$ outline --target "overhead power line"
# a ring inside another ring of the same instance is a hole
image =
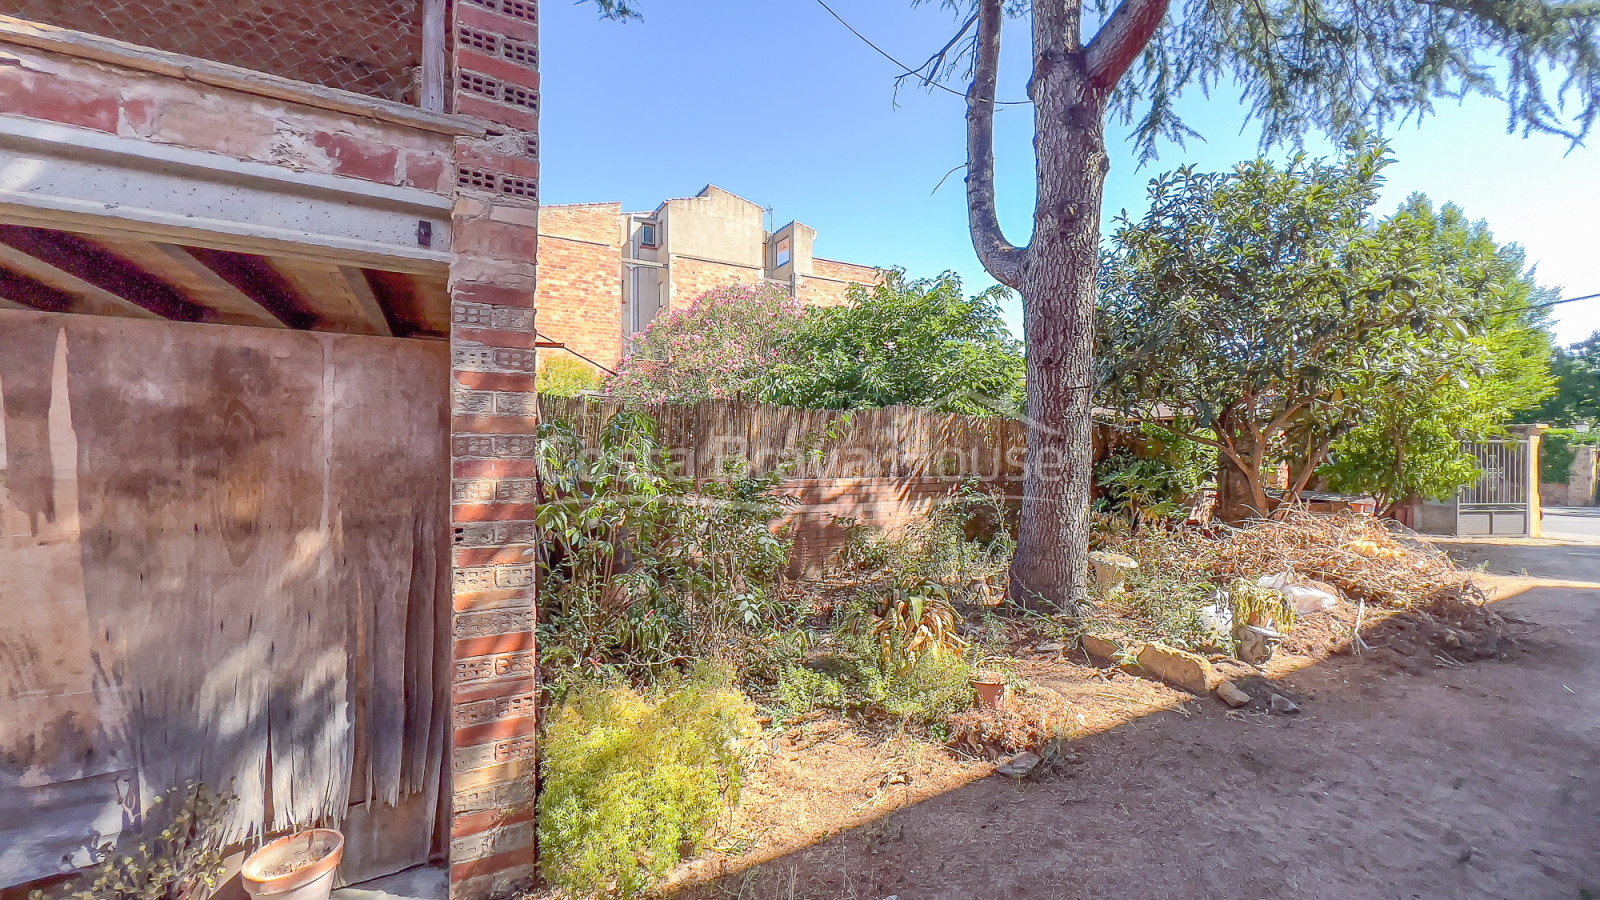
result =
[[[1600,293],[1585,295],[1509,309],[1501,312],[1511,313],[1541,309],[1581,301],[1600,298]]]
[[[848,22],[824,0],[815,1],[843,26],[864,43],[908,75],[920,80],[926,85],[965,99],[967,95],[925,75],[921,72],[910,67],[883,49]],[[994,104],[1007,106],[1020,105],[1031,105],[1032,101],[1006,101],[994,100]]]

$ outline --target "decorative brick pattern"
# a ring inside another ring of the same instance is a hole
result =
[[[485,138],[458,140],[454,164],[457,192],[452,231],[453,264],[451,280],[453,597],[451,887],[452,900],[476,900],[513,895],[535,872],[533,801],[536,786],[537,724],[536,588],[533,562],[537,489],[534,461],[538,409],[535,396],[538,161],[537,4],[531,0],[459,0],[452,25],[455,112],[486,119]]]

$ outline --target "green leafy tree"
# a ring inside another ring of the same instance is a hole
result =
[[[767,375],[764,397],[774,402],[805,408],[872,408],[899,404],[973,415],[1018,412],[1024,401],[1024,362],[1020,344],[1011,337],[996,304],[1007,290],[999,286],[972,297],[964,296],[959,278],[951,272],[934,279],[908,280],[901,271],[890,271],[876,288],[853,287],[846,306],[811,310],[791,338],[789,349]]]
[[[1488,437],[1500,430],[1516,411],[1536,406],[1551,390],[1551,338],[1544,326],[1548,317],[1538,305],[1555,297],[1555,291],[1538,286],[1519,246],[1496,244],[1485,222],[1470,222],[1459,208],[1449,204],[1436,211],[1425,197],[1413,196],[1397,214],[1418,237],[1417,248],[1467,290],[1484,310],[1473,323],[1464,365],[1428,390],[1378,393],[1364,421],[1338,440],[1323,471],[1333,489],[1375,495],[1383,507],[1418,496],[1446,498],[1477,476],[1475,463],[1461,442]],[[1416,340],[1454,343],[1459,339],[1448,331]],[[1454,355],[1454,347],[1440,347],[1441,354]]]
[[[978,257],[991,276],[1021,293],[1028,367],[1028,458],[1016,555],[1010,581],[1013,596],[1072,608],[1087,600],[1087,557],[1092,460],[1092,369],[1102,193],[1110,161],[1104,134],[1108,116],[1136,123],[1135,146],[1148,159],[1161,138],[1181,141],[1194,133],[1176,114],[1175,99],[1189,88],[1236,90],[1248,114],[1261,123],[1265,142],[1293,142],[1315,129],[1336,135],[1428,114],[1436,99],[1488,94],[1506,99],[1510,127],[1582,138],[1590,129],[1600,108],[1600,6],[1590,0],[1186,0],[937,0],[937,6],[957,12],[957,33],[918,70],[927,81],[967,77],[967,187],[970,231]],[[1019,247],[1000,228],[994,185],[993,121],[997,95],[1002,19],[1026,16],[1033,32],[1026,100],[1033,106],[1036,192],[1031,240]],[[609,15],[627,14],[616,0],[597,0]]]
[[[1600,330],[1585,340],[1555,351],[1552,368],[1556,383],[1555,392],[1536,410],[1519,417],[1524,422],[1535,421],[1563,425],[1600,422]]]
[[[1371,213],[1389,156],[1382,142],[1353,141],[1344,155],[1333,163],[1297,156],[1283,168],[1262,159],[1243,164],[1230,174],[1204,174],[1185,167],[1152,182],[1150,211],[1139,221],[1121,218],[1103,269],[1099,359],[1105,400],[1126,413],[1148,417],[1159,407],[1176,416],[1176,430],[1220,451],[1218,514],[1228,522],[1271,512],[1263,472],[1283,460],[1291,464],[1290,498],[1303,489],[1336,440],[1368,420],[1379,406],[1436,389],[1474,364],[1474,348],[1464,322],[1484,314],[1494,292],[1477,278],[1439,257],[1433,217],[1413,208],[1376,223]]]

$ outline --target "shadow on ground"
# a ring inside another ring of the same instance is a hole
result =
[[[1600,894],[1600,546],[1472,543],[1444,545],[1465,563],[1517,578],[1493,579],[1499,609],[1523,634],[1508,658],[1456,665],[1442,660],[1414,675],[1379,658],[1338,657],[1285,678],[1280,685],[1304,706],[1297,716],[1240,714],[1207,699],[1071,743],[1077,760],[1032,780],[984,779],[761,865],[674,893],[677,898],[846,898],[915,900],[1041,898],[1513,897],[1578,898]]]

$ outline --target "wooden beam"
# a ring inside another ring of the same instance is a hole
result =
[[[21,308],[49,312],[83,312],[79,300],[74,296],[0,267],[0,297],[4,297],[7,302]]]
[[[209,248],[185,247],[186,251],[211,271],[262,307],[290,328],[304,330],[314,329],[318,325],[317,317],[300,295],[295,286],[285,278],[264,258],[256,255]]]
[[[210,269],[184,248],[175,245],[128,239],[99,237],[92,239],[94,243],[154,277],[174,286],[189,300],[207,309],[207,321],[225,324],[237,324],[263,327],[284,328],[286,324],[260,303]]]
[[[394,336],[394,331],[385,309],[376,294],[364,271],[356,267],[344,266],[341,269],[358,309],[373,328],[373,333],[383,336]]]
[[[448,31],[450,27],[446,14],[446,0],[423,0],[422,33],[422,54],[420,106],[424,111],[439,113],[444,112],[448,69]]]
[[[83,237],[54,230],[11,225],[0,225],[0,242],[33,258],[56,272],[56,281],[46,281],[63,290],[81,292],[85,285],[97,290],[100,296],[114,298],[162,318],[191,322],[206,321],[207,309],[188,300],[169,284],[153,277]],[[72,279],[77,286],[68,288],[61,283],[62,278]]]
[[[336,331],[357,334],[393,334],[382,311],[360,271],[341,266],[294,259],[274,258],[269,261],[273,268],[293,285],[299,295],[317,319],[317,330]]]
[[[137,318],[161,318],[156,313],[79,278],[6,243],[0,242],[0,268],[6,269],[12,275],[41,285],[50,292],[37,308],[46,310]],[[62,297],[71,298],[63,302]]]

